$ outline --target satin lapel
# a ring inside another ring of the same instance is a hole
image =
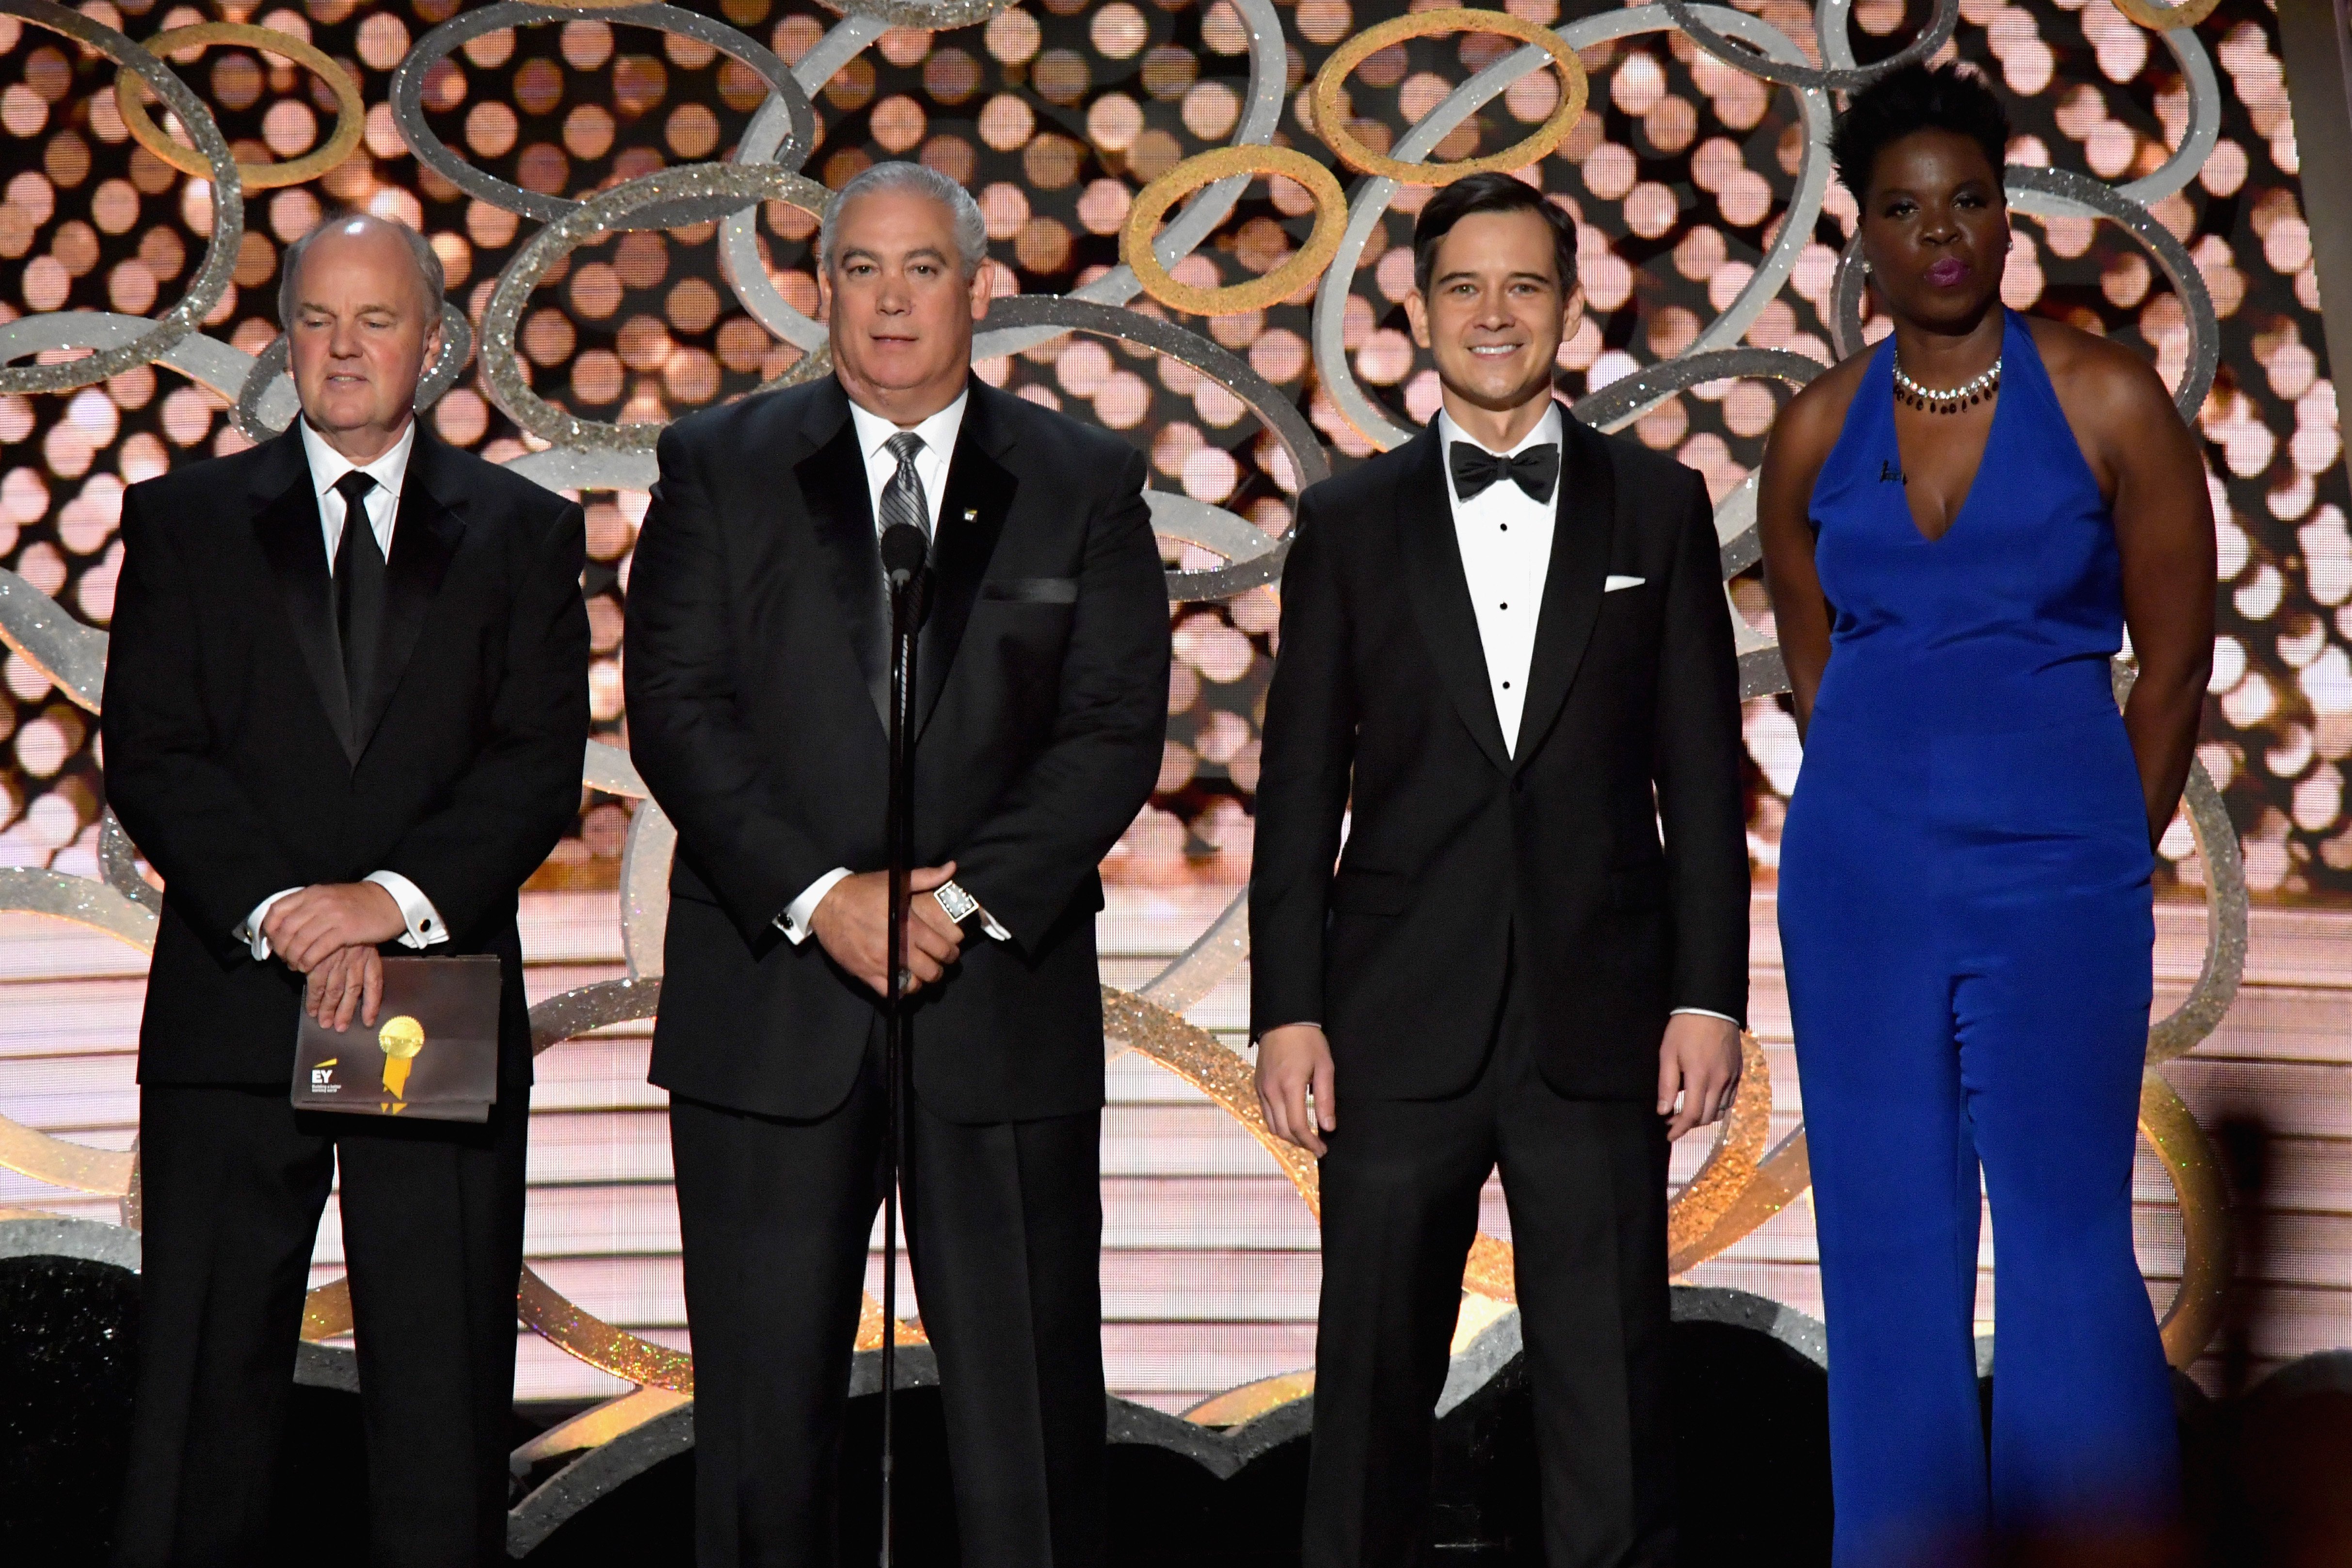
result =
[[[369,686],[354,727],[354,752],[363,755],[400,685],[424,625],[464,534],[462,489],[450,475],[446,449],[420,427],[404,476],[391,555],[387,561],[383,610]]]
[[[1528,692],[1514,760],[1522,769],[1538,750],[1559,714],[1587,648],[1602,599],[1616,515],[1613,464],[1604,437],[1563,412],[1565,434],[1554,536],[1532,656]]]
[[[252,492],[259,507],[252,526],[278,587],[292,635],[334,735],[355,764],[359,750],[354,743],[319,507],[297,428],[277,438],[270,460]]]
[[[1406,589],[1418,624],[1444,686],[1477,746],[1498,769],[1508,771],[1511,760],[1504,744],[1452,513],[1450,497],[1440,458],[1442,445],[1433,424],[1406,448],[1411,461],[1395,492],[1396,518],[1406,570]]]
[[[916,717],[919,735],[940,700],[1019,481],[999,460],[1013,445],[991,405],[1000,393],[976,383],[964,416],[940,511],[931,556],[931,605],[919,640]]]
[[[835,390],[833,400],[838,405],[839,426],[829,435],[821,426],[809,432],[818,447],[793,468],[817,543],[828,560],[847,634],[878,721],[887,728],[888,717],[888,609],[866,468],[845,396]]]

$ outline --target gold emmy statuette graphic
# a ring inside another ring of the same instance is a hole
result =
[[[396,1099],[403,1099],[413,1059],[422,1051],[425,1042],[425,1029],[415,1017],[404,1015],[387,1020],[379,1030],[378,1040],[385,1058],[383,1077],[383,1088]]]

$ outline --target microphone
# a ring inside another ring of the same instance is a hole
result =
[[[880,542],[881,561],[891,590],[894,609],[904,631],[919,628],[928,613],[928,573],[926,569],[929,542],[919,526],[899,521],[884,530]]]
[[[925,566],[929,543],[920,527],[899,521],[885,530],[880,539],[880,554],[885,572],[894,591],[903,589]]]

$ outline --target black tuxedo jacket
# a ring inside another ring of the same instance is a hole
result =
[[[1254,1033],[1293,1022],[1321,1022],[1331,1043],[1342,1095],[1425,1099],[1459,1090],[1480,1070],[1512,963],[1539,1022],[1538,1067],[1556,1091],[1578,1097],[1644,1100],[1655,1094],[1658,1045],[1670,1010],[1687,1006],[1745,1017],[1748,883],[1736,667],[1707,496],[1698,477],[1672,460],[1567,419],[1557,523],[1517,749],[1506,752],[1454,531],[1436,428],[1307,492],[1284,575],[1279,653],[1266,703],[1251,894]],[[1643,577],[1642,585],[1603,592],[1609,575]]]
[[[409,878],[436,906],[450,935],[432,954],[496,953],[504,960],[503,1079],[530,1082],[529,1031],[516,922],[518,891],[577,813],[588,721],[583,518],[577,504],[436,439],[420,426],[402,485],[373,685],[357,715],[348,713],[320,513],[299,427],[242,454],[192,465],[128,489],[121,522],[125,552],[112,623],[101,720],[107,796],[129,834],[166,882],[140,1040],[142,1083],[289,1083],[303,983],[276,959],[257,963],[232,933],[262,899],[282,889],[392,870]]]
[[[832,868],[870,871],[886,866],[887,615],[867,477],[845,393],[833,377],[681,419],[660,437],[660,474],[632,564],[625,663],[632,756],[678,834],[652,1080],[663,1088],[717,1106],[790,1118],[825,1115],[846,1099],[879,1013],[879,998],[833,963],[814,936],[796,947],[773,924],[790,902]],[[974,935],[943,985],[919,993],[912,1067],[917,1093],[941,1117],[972,1124],[1074,1113],[1100,1106],[1104,1061],[1093,921],[1103,901],[1097,866],[1149,797],[1161,761],[1170,647],[1164,579],[1142,492],[1144,459],[1119,439],[974,381],[950,467],[932,555],[932,609],[919,638],[914,828],[917,865],[956,861],[958,879],[1013,936],[1009,943]]]

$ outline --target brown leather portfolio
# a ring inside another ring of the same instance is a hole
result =
[[[356,1017],[341,1032],[323,1026],[304,1012],[298,1037],[291,1102],[299,1110],[482,1122],[497,1097],[501,974],[497,956],[394,957],[383,960],[384,985],[375,1026],[363,1026]]]

